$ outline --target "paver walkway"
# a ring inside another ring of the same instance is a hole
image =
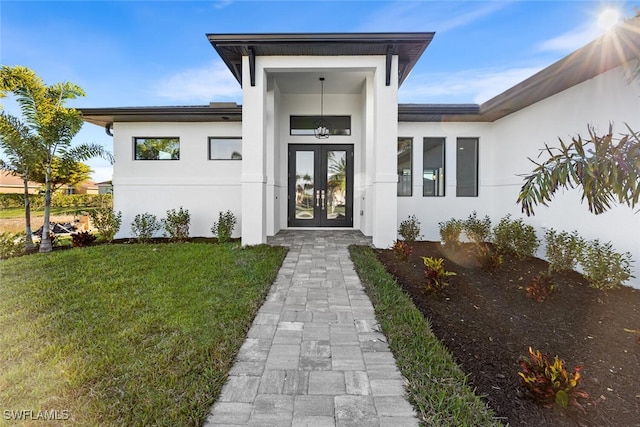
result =
[[[298,231],[286,230],[269,239],[269,243],[286,246],[290,249],[264,304],[259,311],[240,350],[229,377],[205,424],[206,427],[222,425],[279,426],[418,426],[418,421],[412,407],[405,398],[404,382],[383,334],[379,333],[372,304],[365,293],[348,254],[348,244],[371,244],[359,231]]]

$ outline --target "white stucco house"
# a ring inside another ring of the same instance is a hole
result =
[[[82,108],[85,121],[104,127],[114,138],[114,208],[122,212],[122,227],[117,237],[130,236],[129,225],[136,214],[150,212],[162,218],[168,209],[183,207],[191,212],[191,235],[208,236],[219,211],[231,210],[240,220],[234,236],[241,236],[243,244],[259,244],[282,229],[340,227],[361,230],[378,247],[389,247],[396,238],[399,221],[416,214],[426,239],[438,239],[438,222],[454,218],[465,218],[473,211],[492,217],[494,224],[507,213],[522,217],[516,200],[525,175],[535,166],[527,158],[536,158],[546,142],[552,146],[587,130],[587,124],[605,132],[611,122],[622,133],[625,123],[640,130],[640,82],[629,82],[630,72],[637,67],[640,54],[640,26],[636,20],[589,44],[483,104],[398,104],[398,90],[431,42],[435,33],[297,34],[208,34],[208,40],[242,87],[243,104],[213,102],[205,106]],[[574,192],[566,192],[525,220],[541,232],[544,227],[577,231],[586,238],[610,239],[618,251],[628,251],[640,263],[640,214],[627,207],[617,207],[602,215],[592,215]]]

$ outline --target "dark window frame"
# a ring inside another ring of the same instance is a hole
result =
[[[456,197],[478,197],[479,193],[479,137],[458,137],[456,141]],[[474,143],[473,147],[475,156],[473,182],[474,180],[473,194],[463,194],[462,188],[460,186],[462,168],[460,166],[460,161],[461,143],[465,142],[472,142]]]
[[[423,137],[423,155],[422,159],[423,161],[422,170],[423,192],[423,197],[446,197],[446,137]],[[442,151],[441,159],[442,179],[442,194],[438,194],[439,185],[436,180],[435,194],[425,194],[426,189],[424,175],[426,170],[425,167],[425,150],[426,144],[428,140],[436,141],[437,140],[440,144]]]
[[[310,124],[321,118],[319,115],[289,115],[289,132],[290,136],[314,136],[314,127],[308,127],[294,128],[294,121],[298,120],[306,122]],[[352,124],[351,115],[334,115],[330,116],[323,116],[324,119],[331,124],[339,123],[344,120],[348,120],[347,127],[340,129],[344,132],[336,133],[336,128],[332,128],[330,136],[351,136],[352,132]]]
[[[413,197],[413,161],[414,137],[398,137],[397,142],[398,153],[396,160],[396,164],[398,172],[397,197]],[[404,176],[404,174],[401,175],[399,168],[400,167],[399,160],[399,145],[401,140],[410,140],[409,157],[409,179],[410,183],[409,188],[409,194],[400,194],[401,184],[401,176]]]
[[[207,140],[208,142],[208,160],[215,161],[242,161],[242,136],[234,136],[230,137],[226,136],[209,136]],[[212,158],[212,140],[240,140],[240,158]]]
[[[148,136],[144,137],[133,137],[133,155],[134,161],[180,161],[180,143],[181,145],[180,137],[176,136],[166,137],[165,136],[159,137],[155,137]],[[178,148],[178,153],[177,158],[138,158],[138,140],[177,140]]]

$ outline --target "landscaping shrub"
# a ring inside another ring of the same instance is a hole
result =
[[[98,238],[87,231],[84,231],[71,234],[72,244],[73,247],[84,247],[89,246]]]
[[[591,287],[602,290],[606,290],[618,288],[631,277],[631,253],[619,253],[614,251],[611,243],[602,243],[597,239],[585,244],[578,260],[584,271],[584,275],[589,281]]]
[[[14,257],[20,255],[24,253],[25,245],[25,238],[24,233],[20,233],[2,232],[0,235],[0,259],[4,259]]]
[[[431,257],[422,257],[425,267],[425,277],[427,280],[427,290],[440,290],[448,286],[448,277],[456,275],[455,272],[446,271],[443,265],[444,259],[440,258],[436,259]]]
[[[229,210],[225,212],[220,211],[218,221],[215,221],[212,228],[211,227],[211,231],[217,238],[219,243],[224,243],[230,241],[235,226],[237,222],[235,215]]]
[[[94,227],[97,229],[103,240],[110,242],[120,229],[121,221],[121,213],[119,210],[116,214],[112,208],[99,208],[89,212]]]
[[[399,227],[398,232],[403,239],[408,242],[414,242],[420,235],[420,223],[415,215],[411,215],[405,220],[401,222]]]
[[[413,248],[407,243],[405,241],[397,240],[392,247],[392,249],[396,256],[401,262],[407,262],[413,251]]]
[[[162,223],[158,221],[155,215],[148,213],[137,214],[131,224],[131,228],[133,236],[143,243],[150,242],[155,232],[159,231],[162,227]]]
[[[439,230],[442,242],[447,246],[456,246],[460,244],[460,235],[462,231],[462,224],[459,220],[453,219],[447,220],[449,221],[439,223]]]
[[[576,367],[573,373],[567,371],[564,366],[564,362],[557,355],[552,363],[549,356],[537,350],[534,352],[530,346],[529,351],[530,357],[522,357],[518,363],[522,371],[518,372],[521,382],[527,389],[537,402],[546,406],[556,404],[565,409],[569,404],[582,408],[577,398],[587,398],[588,394],[584,392],[575,390],[581,380],[581,366]]]
[[[112,194],[74,194],[70,195],[56,193],[52,195],[51,208],[66,208],[99,207],[112,206]],[[24,208],[24,194],[20,193],[13,193],[3,194],[0,194],[0,208],[5,209],[15,209]],[[44,196],[40,194],[29,195],[31,209],[36,210],[44,209]]]
[[[163,221],[165,231],[165,235],[169,237],[171,241],[178,242],[185,242],[189,237],[190,214],[188,210],[180,207],[178,211],[172,209],[167,211],[167,216]]]
[[[533,299],[538,302],[542,302],[546,299],[552,294],[555,289],[555,286],[552,281],[552,277],[549,273],[541,272],[535,278],[531,280],[526,289],[526,294],[527,298]]]
[[[557,272],[574,270],[584,246],[584,240],[574,231],[570,234],[564,231],[559,233],[552,228],[546,231],[545,236],[545,254],[549,264],[549,271],[555,271]]]
[[[486,243],[476,243],[476,258],[480,265],[482,270],[487,271],[493,271],[497,269],[502,265],[503,261],[503,257],[499,253],[492,249],[490,245]]]
[[[474,211],[466,220],[462,222],[462,229],[470,240],[476,244],[488,241],[490,240],[491,230],[491,220],[487,215],[481,220],[477,218],[477,212]]]
[[[516,255],[520,260],[534,255],[539,246],[540,242],[536,235],[535,230],[533,226],[524,224],[523,219],[512,220],[509,213],[493,228],[493,241],[498,252],[503,253],[508,253]]]

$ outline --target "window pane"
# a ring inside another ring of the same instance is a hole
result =
[[[315,171],[315,162],[314,151],[297,151],[295,160],[296,164],[296,207],[295,218],[299,220],[314,220],[314,197],[315,185],[314,181]]]
[[[134,138],[135,150],[135,160],[179,160],[180,154],[180,145],[179,138],[138,138]]]
[[[314,136],[315,122],[320,119],[320,116],[290,116],[290,135],[306,135]],[[331,125],[329,127],[330,135],[351,135],[351,116],[324,116],[323,118]]]
[[[456,196],[465,196],[478,197],[478,138],[458,138],[457,143],[457,162],[456,179],[457,177],[456,192]]]
[[[423,143],[423,196],[445,196],[445,138],[424,138]]]
[[[209,160],[242,160],[242,142],[241,138],[227,138],[209,137]]]
[[[412,196],[412,138],[398,138],[398,148],[397,153],[398,169],[398,173],[397,196]]]

